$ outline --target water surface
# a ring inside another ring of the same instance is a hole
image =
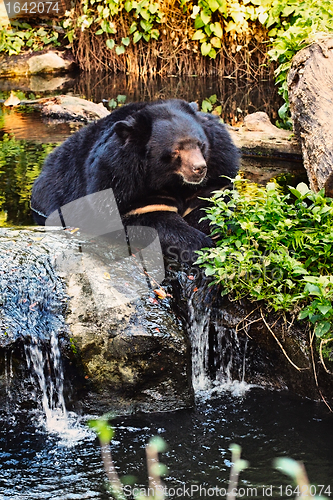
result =
[[[230,444],[237,443],[242,447],[242,456],[250,462],[250,467],[241,473],[239,485],[246,492],[245,496],[240,492],[240,498],[267,498],[272,486],[272,498],[288,498],[287,486],[291,481],[280,472],[273,469],[272,462],[275,457],[287,456],[304,462],[310,480],[313,484],[330,486],[333,494],[332,428],[333,417],[324,405],[291,396],[291,394],[252,389],[239,399],[225,393],[216,399],[198,403],[194,410],[120,418],[114,421],[116,432],[111,448],[116,467],[121,476],[129,474],[136,476],[135,485],[147,488],[147,480],[144,449],[151,435],[159,435],[167,442],[168,450],[160,456],[160,460],[169,468],[163,484],[172,492],[172,488],[188,488],[194,485],[192,499],[200,498],[197,487],[222,489],[227,487],[231,463]],[[98,441],[89,435],[81,441],[65,440],[50,434],[37,425],[30,412],[10,415],[1,414],[0,447],[0,500],[18,499],[22,500],[43,499],[61,500],[72,499],[105,499],[110,498],[104,487],[105,476]],[[263,488],[269,492],[263,495]],[[182,498],[190,498],[185,493]]]

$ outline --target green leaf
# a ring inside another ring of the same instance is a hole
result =
[[[131,25],[131,26],[129,30],[129,34],[133,34],[137,29],[137,23],[135,22],[134,21]]]
[[[117,55],[121,55],[121,54],[125,53],[125,46],[123,45],[117,45],[115,49],[115,51]]]
[[[207,56],[212,48],[210,43],[204,42],[203,44],[202,42],[201,48],[201,52],[203,56]]]
[[[202,40],[206,38],[206,37],[205,33],[201,30],[197,30],[194,34],[193,33],[192,40]]]
[[[211,16],[209,12],[204,10],[203,9],[200,13],[200,17],[204,25],[207,25],[211,20]]]
[[[120,104],[125,104],[126,100],[127,100],[127,96],[125,95],[120,95],[120,93],[117,97],[117,102]]]
[[[109,100],[108,105],[109,108],[114,109],[117,107],[117,102],[116,100],[112,98],[112,99]]]
[[[134,34],[133,38],[133,42],[136,43],[142,38],[142,33],[141,33],[137,31]]]
[[[268,17],[268,13],[266,12],[261,12],[258,17],[259,22],[264,25]]]
[[[126,1],[124,5],[124,7],[126,11],[126,12],[130,12],[132,10],[133,6],[133,2],[131,1]]]
[[[95,35],[100,35],[104,33],[103,29],[99,29],[99,30],[95,32]]]
[[[216,274],[216,271],[214,267],[207,267],[206,266],[205,271],[206,276],[212,276]]]
[[[113,49],[115,45],[115,41],[112,39],[108,39],[106,42],[106,46],[111,50]]]
[[[208,0],[208,2],[207,2],[209,7],[212,12],[214,12],[220,8],[220,5],[217,0]]]
[[[314,331],[315,335],[320,338],[321,337],[327,333],[331,328],[331,323],[329,322],[318,322],[315,326]]]
[[[157,453],[161,453],[166,451],[167,449],[167,444],[164,439],[159,436],[153,436],[149,441],[149,446],[153,448],[154,448],[155,452]]]
[[[130,43],[130,38],[128,37],[124,38],[121,39],[123,45],[126,46],[128,46]]]
[[[298,478],[303,477],[304,473],[304,472],[300,463],[294,460],[289,458],[282,457],[274,460],[274,467],[281,470],[287,475],[291,477],[297,482]]]
[[[211,103],[210,100],[206,99],[202,101],[202,111],[206,113],[211,112],[213,108]]]
[[[211,30],[218,38],[222,38],[223,36],[223,30],[221,24],[219,22],[215,22],[210,25]]]
[[[149,7],[149,11],[151,14],[155,14],[158,10],[159,6],[158,7],[158,3],[153,3],[155,4],[151,4]]]
[[[298,316],[298,319],[301,320],[307,318],[309,316],[309,312],[308,308],[306,308],[300,312]]]
[[[319,305],[317,306],[318,310],[323,314],[324,317],[329,311],[333,311],[333,309],[331,305]]]
[[[195,29],[199,29],[205,26],[205,24],[202,20],[200,16],[201,15],[198,15],[195,20],[195,21],[194,25]]]
[[[149,21],[150,17],[150,14],[148,10],[144,9],[143,8],[140,12],[141,17],[145,20],[148,21]]]
[[[221,40],[217,37],[212,37],[210,40],[211,45],[215,48],[221,48]]]
[[[152,28],[152,24],[145,21],[146,20],[141,20],[140,23],[140,25],[145,32],[149,32]]]
[[[307,283],[303,290],[311,295],[315,295],[320,296],[321,294],[320,288],[317,286],[309,283]]]
[[[297,185],[296,188],[302,195],[303,196],[307,195],[310,191],[309,187],[304,183],[302,182]]]
[[[154,38],[152,39],[158,40],[160,34],[158,29],[152,29],[150,33],[151,34],[151,38]]]
[[[100,418],[102,419],[92,420],[88,421],[88,426],[95,431],[103,445],[110,443],[111,439],[112,439],[114,434],[114,430],[108,425],[108,421],[106,419]]]
[[[220,13],[226,17],[227,15],[227,0],[219,0],[219,2],[220,6],[218,10],[219,10]]]

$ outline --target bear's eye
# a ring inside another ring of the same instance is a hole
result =
[[[172,157],[175,158],[179,156],[180,152],[177,148],[176,150],[173,150],[173,152],[171,154]]]

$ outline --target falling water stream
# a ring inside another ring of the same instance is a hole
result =
[[[81,420],[75,412],[68,412],[66,408],[64,393],[64,375],[58,338],[56,332],[52,331],[48,342],[35,338],[26,343],[24,347],[28,370],[30,374],[30,380],[33,394],[31,395],[41,406],[40,410],[37,414],[36,425],[44,429],[48,433],[62,439],[65,444],[70,445],[87,437],[93,438],[93,435],[86,425],[81,425]]]
[[[45,416],[45,426],[47,431],[52,432],[58,431],[62,428],[68,428],[68,417],[64,398],[63,389],[64,376],[62,368],[61,359],[57,336],[54,331],[51,334],[49,346],[43,345],[36,339],[32,339],[29,343],[25,345],[25,353],[32,386],[35,386],[35,380],[40,391],[42,400],[42,405]]]
[[[188,300],[189,314],[189,329],[192,351],[192,382],[194,391],[197,398],[205,399],[226,391],[230,392],[233,396],[243,396],[253,385],[245,382],[246,364],[247,336],[245,340],[241,340],[237,333],[236,328],[227,328],[221,324],[221,322],[211,318],[212,312],[210,307],[196,309],[192,302],[192,298]],[[219,314],[224,315],[223,310]],[[213,334],[210,333],[213,326]]]

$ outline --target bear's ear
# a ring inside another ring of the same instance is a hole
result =
[[[132,141],[136,142],[141,145],[145,145],[148,141],[151,135],[152,127],[151,117],[144,113],[140,112],[133,116],[128,119],[129,120],[116,122],[113,127],[115,132],[119,136],[123,143],[130,139]]]
[[[115,132],[119,137],[122,141],[123,143],[133,134],[134,128],[133,124],[128,121],[119,121],[114,124],[113,128]]]
[[[190,107],[196,112],[200,111],[199,110],[199,107],[197,103],[196,102],[192,102],[188,104],[190,105]]]

